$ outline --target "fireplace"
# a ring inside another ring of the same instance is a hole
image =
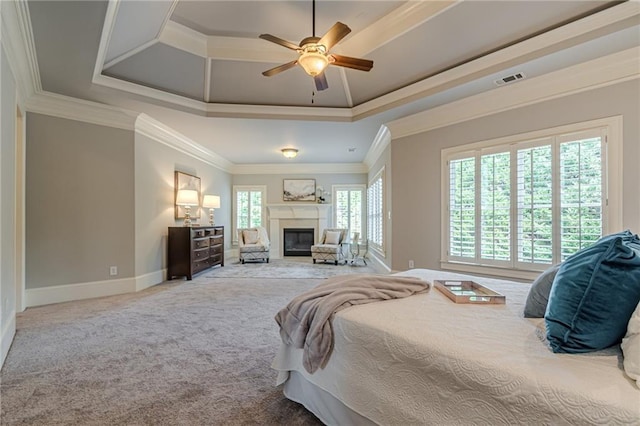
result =
[[[283,256],[311,256],[311,247],[314,242],[314,228],[283,228],[283,239],[284,243],[283,252]]]

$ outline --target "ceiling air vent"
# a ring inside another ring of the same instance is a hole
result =
[[[502,86],[503,85],[512,83],[523,79],[527,77],[523,74],[525,73],[517,73],[507,76],[495,80],[495,84],[498,86]]]

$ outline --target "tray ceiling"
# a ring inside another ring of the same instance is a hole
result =
[[[148,115],[233,164],[362,163],[382,125],[421,111],[437,108],[487,92],[501,90],[494,81],[514,73],[524,73],[526,81],[640,45],[640,6],[637,2],[520,0],[516,1],[452,1],[316,0],[316,35],[321,35],[338,20],[353,29],[331,52],[375,61],[370,73],[332,66],[325,70],[330,89],[314,94],[313,80],[298,66],[269,78],[261,72],[297,58],[294,51],[258,38],[263,32],[297,43],[311,34],[311,0],[273,1],[131,0],[87,1],[27,0],[39,81],[43,91],[106,104]],[[296,160],[285,160],[279,150],[287,145],[301,150]]]
[[[316,35],[320,36],[337,21],[346,23],[353,31],[331,52],[374,60],[374,67],[370,73],[332,66],[327,70],[328,90],[315,93],[313,81],[299,66],[269,78],[262,76],[262,71],[297,58],[296,52],[257,38],[262,33],[269,33],[296,43],[312,33],[312,10],[310,1],[182,1],[122,1],[118,3],[101,72],[106,76],[185,97],[202,103],[241,104],[276,106],[350,108],[361,105],[450,69],[595,12],[614,3],[598,1],[435,1],[318,1],[316,5]]]

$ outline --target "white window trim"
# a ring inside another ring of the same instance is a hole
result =
[[[232,245],[238,245],[237,230],[237,193],[241,191],[258,191],[262,192],[262,198],[263,202],[261,210],[261,223],[263,227],[267,228],[266,223],[266,215],[267,185],[233,185],[232,192]]]
[[[460,158],[479,150],[490,150],[494,147],[528,141],[534,144],[541,139],[598,128],[606,127],[606,138],[604,146],[603,160],[605,165],[605,203],[603,211],[603,228],[605,234],[622,231],[623,227],[622,214],[622,186],[623,164],[622,150],[623,142],[623,116],[613,116],[609,117],[508,136],[441,150],[441,257],[440,264],[442,269],[470,273],[495,275],[529,280],[538,276],[541,271],[529,269],[517,269],[492,266],[487,266],[447,260],[447,255],[449,240],[449,217],[447,212],[449,189],[447,185],[449,180],[448,173],[447,161],[456,158]]]
[[[344,191],[346,190],[351,191],[361,191],[362,195],[361,216],[361,238],[364,238],[366,236],[367,224],[367,186],[363,184],[338,184],[336,185],[332,185],[333,215],[332,222],[334,227],[337,226],[337,205],[336,207],[337,199],[337,191],[341,190]],[[351,236],[349,234],[349,239]]]
[[[386,216],[387,196],[386,179],[385,166],[383,166],[373,177],[368,183],[366,188],[365,195],[367,202],[367,220],[366,222],[367,226],[366,231],[367,238],[369,241],[369,250],[375,252],[383,258],[387,257],[385,247],[387,243],[386,228],[386,222],[387,224]],[[381,198],[381,232],[382,244],[380,245],[370,240],[368,234],[368,219],[369,215],[368,208],[368,188],[379,178],[381,178],[382,191]]]

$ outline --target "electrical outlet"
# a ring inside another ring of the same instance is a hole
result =
[[[110,266],[110,275],[112,276],[116,276],[118,274],[118,270],[117,266]]]
[[[409,260],[408,264],[409,266],[409,268],[414,268],[414,260]]]

